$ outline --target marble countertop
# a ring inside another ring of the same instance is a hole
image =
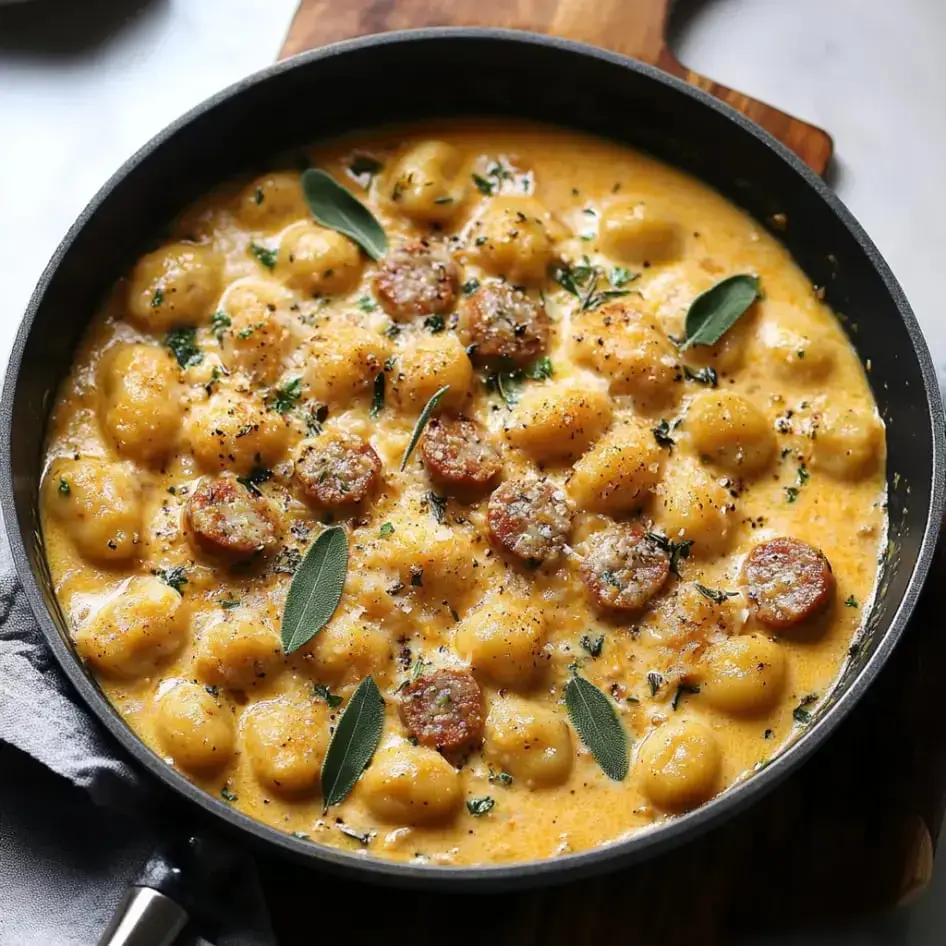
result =
[[[44,265],[73,219],[115,168],[154,133],[204,97],[274,60],[298,0],[34,0],[0,9],[0,203],[4,218],[0,233],[0,361],[4,363],[24,307]],[[682,0],[675,21],[674,45],[681,61],[700,72],[829,129],[836,141],[836,161],[831,183],[873,237],[900,280],[924,330],[942,380],[946,381],[946,320],[940,316],[941,267],[946,256],[946,188],[942,183],[942,156],[946,143],[946,119],[939,62],[946,37],[946,4],[939,0],[724,0]],[[835,946],[932,945],[941,943],[946,920],[946,858],[940,856],[930,892],[916,904],[848,932],[833,931],[822,940]],[[805,946],[820,946],[821,937],[806,935]]]

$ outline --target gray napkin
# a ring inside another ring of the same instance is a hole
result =
[[[0,946],[94,946],[127,887],[133,882],[168,829],[152,817],[157,789],[121,757],[120,751],[85,708],[56,666],[16,579],[5,534],[0,534],[0,861]],[[252,861],[247,854],[218,903],[202,903],[196,922],[205,921],[219,930],[214,941],[220,946],[270,946],[274,941]],[[188,932],[182,941],[208,945],[208,941]]]

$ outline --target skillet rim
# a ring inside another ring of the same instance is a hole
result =
[[[433,27],[357,37],[321,47],[263,68],[210,96],[160,131],[123,163],[87,204],[48,262],[30,299],[11,350],[0,403],[0,502],[15,567],[34,615],[59,664],[83,700],[123,749],[174,793],[192,803],[260,850],[275,851],[314,867],[323,867],[349,878],[415,888],[485,892],[565,882],[625,866],[665,852],[719,824],[769,791],[812,754],[847,716],[885,664],[904,631],[928,575],[942,519],[946,486],[946,422],[938,383],[928,347],[905,295],[880,252],[839,198],[795,154],[745,116],[703,90],[631,58],[576,41],[521,30],[469,27]],[[786,162],[851,235],[884,284],[906,327],[923,382],[932,441],[930,500],[916,563],[897,608],[872,655],[833,705],[767,767],[693,811],[638,834],[586,851],[514,864],[454,867],[410,864],[371,858],[292,837],[237,811],[195,785],[161,759],[138,738],[85,673],[74,650],[67,645],[47,607],[29,559],[17,516],[11,450],[14,404],[26,344],[49,283],[81,231],[118,184],[182,128],[201,115],[282,73],[357,50],[392,45],[455,40],[544,46],[571,55],[598,60],[640,74],[719,113]]]

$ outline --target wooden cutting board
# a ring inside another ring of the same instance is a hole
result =
[[[437,26],[489,26],[531,30],[583,41],[644,61],[705,90],[744,113],[792,149],[820,175],[826,171],[833,149],[832,139],[825,131],[700,75],[680,64],[667,46],[665,34],[671,0],[302,0],[279,57],[285,58],[322,45],[355,36],[401,29]]]
[[[702,838],[636,868],[555,889],[485,897],[400,892],[342,881],[271,859],[261,862],[261,874],[279,943],[306,945],[316,942],[365,944],[397,938],[416,945],[452,943],[497,946],[593,946],[614,940],[630,946],[729,945],[737,935],[849,921],[918,895],[930,880],[935,836],[946,801],[946,727],[939,724],[935,696],[941,688],[940,669],[946,662],[946,635],[940,634],[940,601],[927,591],[898,650],[858,708],[814,759],[766,798]],[[303,0],[281,53],[284,57],[340,39],[394,29],[443,25],[487,25],[536,30],[579,39],[649,62],[711,92],[757,121],[799,154],[813,169],[823,174],[833,150],[828,133],[698,75],[679,64],[666,46],[665,28],[670,0]],[[929,589],[946,579],[946,554],[940,553]]]

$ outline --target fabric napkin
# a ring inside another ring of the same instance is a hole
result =
[[[99,726],[59,670],[32,615],[24,593],[16,578],[5,534],[0,534],[0,843],[0,946],[95,946],[127,887],[134,882],[158,845],[167,842],[168,828],[153,815],[161,789],[123,758],[121,750]],[[274,941],[252,858],[235,851],[235,869],[225,890],[203,900],[192,909],[193,927],[214,930],[216,946],[270,946]],[[211,943],[188,928],[180,942],[207,945]]]

